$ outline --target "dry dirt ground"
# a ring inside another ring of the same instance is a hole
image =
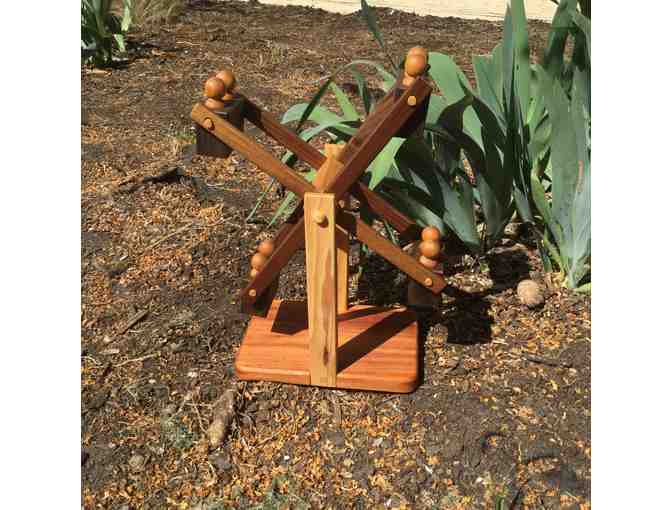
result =
[[[358,14],[343,16],[305,8],[282,8],[234,2],[215,3],[197,2],[174,24],[133,33],[129,65],[103,72],[82,68],[81,364],[82,504],[85,509],[368,508],[495,508],[499,500],[502,508],[590,508],[590,298],[545,285],[546,303],[533,311],[520,306],[514,288],[523,277],[543,281],[538,255],[525,237],[508,237],[486,259],[475,264],[465,257],[455,268],[449,282],[464,293],[458,298],[447,297],[438,315],[423,318],[424,382],[411,395],[393,395],[236,381],[232,362],[249,318],[239,313],[237,295],[248,279],[250,255],[280,199],[273,194],[250,223],[245,220],[269,179],[237,154],[227,161],[195,157],[189,148],[194,136],[188,116],[206,78],[215,70],[229,65],[235,70],[242,90],[276,115],[315,92],[315,80],[356,57],[385,61]],[[420,17],[398,12],[376,11],[389,47],[397,57],[417,43],[452,55],[471,79],[470,55],[490,51],[501,35],[501,23]],[[376,256],[369,258],[356,297],[363,301],[403,302],[403,280]],[[230,431],[221,447],[209,449],[206,435],[215,403],[225,393],[235,398],[235,413]],[[281,279],[282,297],[305,296],[301,257],[296,257]],[[535,22],[530,27],[532,53],[539,55],[549,26]],[[278,156],[283,150],[252,129],[250,133]]]

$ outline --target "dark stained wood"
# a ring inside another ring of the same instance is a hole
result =
[[[324,155],[317,149],[303,140],[291,130],[278,121],[271,115],[257,106],[254,102],[243,96],[245,103],[244,113],[245,118],[283,146],[294,153],[299,159],[305,162],[317,170],[324,163],[325,159]]]
[[[394,228],[399,232],[401,238],[409,242],[419,238],[422,230],[422,228],[394,207],[377,193],[369,189],[364,183],[357,180],[349,190],[351,194],[361,202],[367,205],[372,212],[381,219],[385,219]]]
[[[314,191],[312,186],[292,169],[278,160],[261,146],[252,140],[231,124],[218,116],[201,104],[196,104],[192,110],[191,117],[197,124],[202,125],[207,118],[212,120],[214,127],[210,132],[220,140],[238,152],[281,183],[300,197],[306,192]]]
[[[414,280],[427,288],[435,294],[439,293],[444,289],[447,284],[442,277],[424,267],[415,259],[381,236],[371,227],[353,215],[341,211],[338,219],[338,223],[363,242],[370,248]],[[426,285],[429,280],[432,285]]]
[[[352,307],[345,313],[338,315],[339,332],[338,363],[335,388],[407,393],[416,389],[420,381],[417,315],[412,311],[404,308],[392,308],[356,305]],[[237,376],[244,380],[262,380],[305,385],[310,384],[307,308],[305,302],[293,301],[273,301],[267,318],[253,317],[250,322],[236,359],[235,368]]]
[[[295,252],[303,247],[305,241],[304,234],[305,229],[304,218],[302,217],[294,224],[288,226],[288,230],[281,235],[275,238],[274,242],[276,246],[275,250],[264,266],[259,272],[256,277],[251,280],[241,293],[241,309],[245,312],[254,310],[258,314],[253,305],[266,290],[271,283],[275,280],[282,269],[289,261]],[[254,291],[254,295],[250,295],[250,291]]]
[[[196,123],[196,146],[198,154],[211,157],[222,158],[228,158],[232,151],[231,147],[224,143],[210,132],[207,126],[202,126]],[[216,115],[230,123],[242,132],[244,128],[244,101],[240,98],[235,98],[227,102],[217,101],[222,105],[219,109],[213,110]]]
[[[245,118],[296,155],[300,159],[318,170],[323,165],[326,159],[324,155],[314,147],[303,140],[293,132],[247,98],[245,98]],[[388,221],[392,227],[396,229],[404,239],[412,240],[417,238],[421,229],[418,225],[361,182],[357,181],[350,190],[360,202],[366,202],[371,210],[375,215]],[[347,144],[340,158],[343,162],[347,153]],[[390,93],[390,101],[394,95]]]
[[[368,117],[358,131],[357,135],[350,140],[344,150],[343,155],[344,169],[329,182],[325,191],[334,194],[338,200],[357,180],[373,160],[406,121],[414,113],[414,109],[407,104],[407,98],[412,94],[422,101],[431,93],[431,87],[426,80],[419,78],[399,98],[388,104],[383,105],[382,113],[378,115],[378,110]],[[361,143],[350,156],[348,152],[349,147],[353,141],[359,138],[360,134],[365,137]],[[369,119],[373,119],[371,123],[371,131],[368,132]]]
[[[372,114],[369,118],[374,118],[376,124],[361,146],[354,151],[349,162],[343,165],[341,171],[328,179],[324,192],[335,194],[337,198],[351,187],[397,130],[412,113],[413,109],[407,105],[406,98],[412,94],[423,99],[431,92],[431,88],[425,80],[417,79],[413,85],[390,106],[384,106],[381,115]],[[265,265],[241,293],[242,310],[251,309],[295,252],[304,245],[304,225],[302,219],[287,232],[284,240],[276,239],[276,250]],[[359,219],[354,219],[356,227],[349,228],[350,232],[401,270],[428,287],[432,292],[439,293],[445,286],[445,282],[427,270],[392,244],[384,239]],[[316,189],[306,181],[302,180],[303,193],[296,192],[291,182],[287,187],[302,197],[304,192],[312,192]]]

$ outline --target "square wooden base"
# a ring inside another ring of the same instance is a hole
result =
[[[407,309],[359,305],[338,316],[339,347],[337,352],[338,368],[336,388],[405,393],[415,390],[420,383],[417,316],[414,311]],[[274,300],[267,317],[252,317],[236,359],[235,368],[238,378],[246,380],[262,380],[295,384],[310,385],[308,327],[306,302]]]

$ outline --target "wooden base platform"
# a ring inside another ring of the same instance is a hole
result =
[[[337,388],[406,393],[415,390],[420,383],[417,316],[414,311],[403,308],[394,308],[359,305],[338,316],[339,346],[337,352]],[[252,317],[236,359],[235,367],[238,378],[246,380],[260,380],[307,385],[311,384],[309,368],[310,364],[307,311],[306,302],[274,300],[267,317]]]

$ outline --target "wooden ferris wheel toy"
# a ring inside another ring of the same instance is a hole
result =
[[[345,146],[326,145],[324,154],[303,140],[242,94],[235,91],[236,79],[230,71],[222,71],[205,82],[205,101],[194,106],[190,116],[197,125],[197,152],[216,157],[228,157],[234,149],[303,200],[272,240],[261,242],[251,261],[250,281],[241,294],[242,311],[253,315],[236,358],[235,368],[239,378],[331,387],[396,392],[412,392],[420,383],[417,314],[409,308],[348,305],[348,246],[350,237],[356,238],[409,276],[415,286],[428,296],[438,296],[447,284],[436,270],[441,251],[439,231],[434,227],[421,228],[358,179],[393,136],[407,137],[418,131],[424,122],[432,89],[426,78],[428,55],[425,49],[417,47],[408,52],[403,73]],[[243,133],[244,120],[249,121],[318,171],[313,183],[307,181]],[[280,272],[296,252],[305,247],[307,287],[307,301],[275,300]],[[344,207],[348,195],[366,204],[373,214],[389,223],[407,241],[420,240],[418,258],[413,257],[380,235],[370,226]]]

